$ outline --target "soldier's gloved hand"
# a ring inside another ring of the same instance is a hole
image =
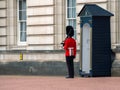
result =
[[[64,47],[65,43],[64,42],[61,43]]]

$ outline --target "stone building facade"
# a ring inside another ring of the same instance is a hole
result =
[[[36,61],[40,62],[51,61],[58,61],[65,62],[64,53],[64,52],[61,47],[60,43],[64,40],[66,36],[65,33],[65,29],[66,25],[70,25],[74,26],[75,34],[74,38],[76,39],[77,43],[77,51],[78,49],[77,56],[75,62],[77,63],[77,67],[79,67],[80,39],[80,21],[78,16],[77,18],[77,15],[84,5],[86,3],[92,4],[96,4],[109,11],[113,13],[114,15],[115,16],[111,18],[111,36],[112,50],[114,51],[117,63],[113,63],[119,67],[118,63],[120,58],[119,52],[120,42],[120,30],[119,32],[120,26],[120,5],[119,7],[120,1],[118,0],[0,0],[0,63],[5,62],[3,63],[12,62],[19,62],[22,56],[22,61]]]

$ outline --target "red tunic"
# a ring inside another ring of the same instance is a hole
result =
[[[65,56],[76,56],[76,43],[75,39],[74,39],[70,37],[68,38],[64,41],[65,46],[64,44]]]

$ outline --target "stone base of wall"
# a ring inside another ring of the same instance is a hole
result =
[[[60,50],[56,51],[0,51],[0,75],[66,75],[67,71],[65,59],[64,52],[63,50]],[[112,58],[113,64],[112,63],[112,68],[111,70],[112,76],[120,76],[120,59],[118,58],[119,56],[117,53],[115,57],[118,59],[113,61],[114,58]],[[77,51],[77,55],[74,61],[74,63],[75,75],[79,76],[79,65],[80,67],[79,59],[80,61],[79,57],[80,51]],[[23,56],[23,58],[21,61],[20,58],[21,52]]]
[[[112,69],[111,70],[112,76],[120,76],[120,60],[114,60],[113,64],[112,65]]]
[[[112,76],[120,76],[120,47],[116,47],[118,48],[113,49],[113,51],[115,54],[115,56],[114,61],[113,61],[111,70]]]
[[[12,62],[4,63],[0,63],[0,75],[59,75],[57,76],[62,75],[66,75],[67,73],[66,63],[61,61],[50,61],[40,62],[34,61],[30,61],[26,62],[28,61],[25,61],[21,62]],[[79,63],[77,62],[74,63],[75,75],[78,75],[79,73]]]
[[[66,75],[67,73],[66,63],[65,60],[64,51],[4,51],[0,52],[0,75]],[[79,50],[77,53],[76,59],[74,61],[74,65],[75,75],[79,75]],[[21,52],[23,56],[23,59],[21,60],[20,61],[21,57]]]

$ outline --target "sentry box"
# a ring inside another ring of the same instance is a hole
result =
[[[85,4],[84,6],[78,15],[80,18],[81,35],[80,46],[81,50],[80,57],[80,75],[83,76],[111,76],[111,43],[110,26],[110,17],[114,15],[113,14],[102,8],[94,4]]]

